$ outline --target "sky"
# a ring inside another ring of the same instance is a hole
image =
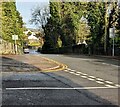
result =
[[[27,24],[25,26],[28,28],[38,28],[34,25],[31,25],[29,22],[29,21],[31,18],[31,13],[32,11],[31,10],[36,7],[39,6],[42,8],[43,7],[46,5],[48,5],[49,1],[50,0],[16,0],[16,5],[17,9],[20,13],[23,18],[23,21]]]

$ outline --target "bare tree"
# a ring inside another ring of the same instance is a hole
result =
[[[35,24],[36,25],[40,28],[43,28],[47,22],[47,20],[50,16],[50,13],[49,6],[46,6],[42,8],[39,6],[35,8],[32,10],[32,17],[30,21],[31,24]]]

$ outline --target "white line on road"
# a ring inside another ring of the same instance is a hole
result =
[[[78,89],[79,90],[92,89],[104,89],[115,88],[119,88],[114,86],[108,87],[109,86],[105,87],[76,87],[70,88],[66,88],[62,87],[64,88],[60,87],[30,87],[16,88],[6,88],[6,90],[73,90]]]
[[[95,78],[100,81],[104,81],[104,80],[100,78]]]
[[[116,87],[120,87],[120,85],[119,84],[115,84]]]
[[[69,68],[67,68],[67,70],[72,70]]]
[[[83,78],[88,78],[85,76],[80,76]]]
[[[81,74],[81,76],[82,78],[85,78],[91,81],[95,81],[96,83],[98,83],[98,84],[104,84],[106,87],[120,87],[120,85],[117,84],[114,84],[113,82],[110,81],[107,81],[107,80],[106,81],[103,79],[91,75],[90,76],[87,74],[86,73],[83,73],[78,71],[77,72],[70,72],[70,71],[76,71],[76,70],[69,69],[68,67],[66,71],[72,74],[77,75],[77,76]],[[109,84],[111,84],[110,86]],[[68,71],[69,70],[69,71]],[[112,86],[113,85],[113,86]]]
[[[82,75],[89,75],[84,73],[83,73]]]
[[[111,66],[118,67],[119,67],[119,65],[107,64],[108,63],[103,63],[102,64],[110,66],[109,65]]]
[[[77,72],[77,73],[82,74],[81,72]]]
[[[67,72],[69,71],[67,70],[63,70]]]
[[[72,69],[69,71],[75,71],[77,70],[72,70]]]
[[[70,72],[68,73],[75,74],[74,72]]]
[[[91,81],[95,81],[95,79],[91,78],[86,78]]]
[[[109,81],[104,81],[109,84],[113,84],[113,82]]]
[[[81,72],[80,72],[76,72],[83,75],[89,75]]]
[[[110,87],[111,88],[116,86],[109,85],[105,85],[106,87]]]
[[[76,73],[75,73],[75,75],[81,75]]]
[[[88,76],[91,78],[97,78],[94,76]]]
[[[104,82],[99,81],[95,81],[100,84],[104,84]]]

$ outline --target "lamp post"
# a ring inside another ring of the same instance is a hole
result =
[[[106,10],[105,17],[105,30],[104,43],[104,53],[107,54],[108,54],[108,42],[109,34],[108,36],[109,23],[109,17],[111,13],[112,5],[113,4],[107,4],[106,2],[105,6]],[[108,6],[107,7],[107,5],[108,5]]]

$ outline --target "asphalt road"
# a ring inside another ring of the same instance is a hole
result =
[[[53,59],[60,62],[65,64],[69,67],[65,69],[66,70],[51,72],[24,72],[20,73],[16,72],[3,73],[2,78],[2,92],[3,90],[2,99],[2,105],[20,105],[18,106],[27,105],[69,105],[67,106],[74,105],[82,105],[80,106],[86,105],[89,107],[90,105],[94,105],[96,107],[100,105],[108,107],[104,105],[108,105],[110,107],[110,105],[118,105],[119,103],[119,96],[118,98],[119,92],[120,82],[118,78],[120,74],[119,72],[118,74],[118,61],[109,59],[94,57],[85,56],[77,55],[52,55],[35,54],[39,57],[39,56],[42,56]]]

